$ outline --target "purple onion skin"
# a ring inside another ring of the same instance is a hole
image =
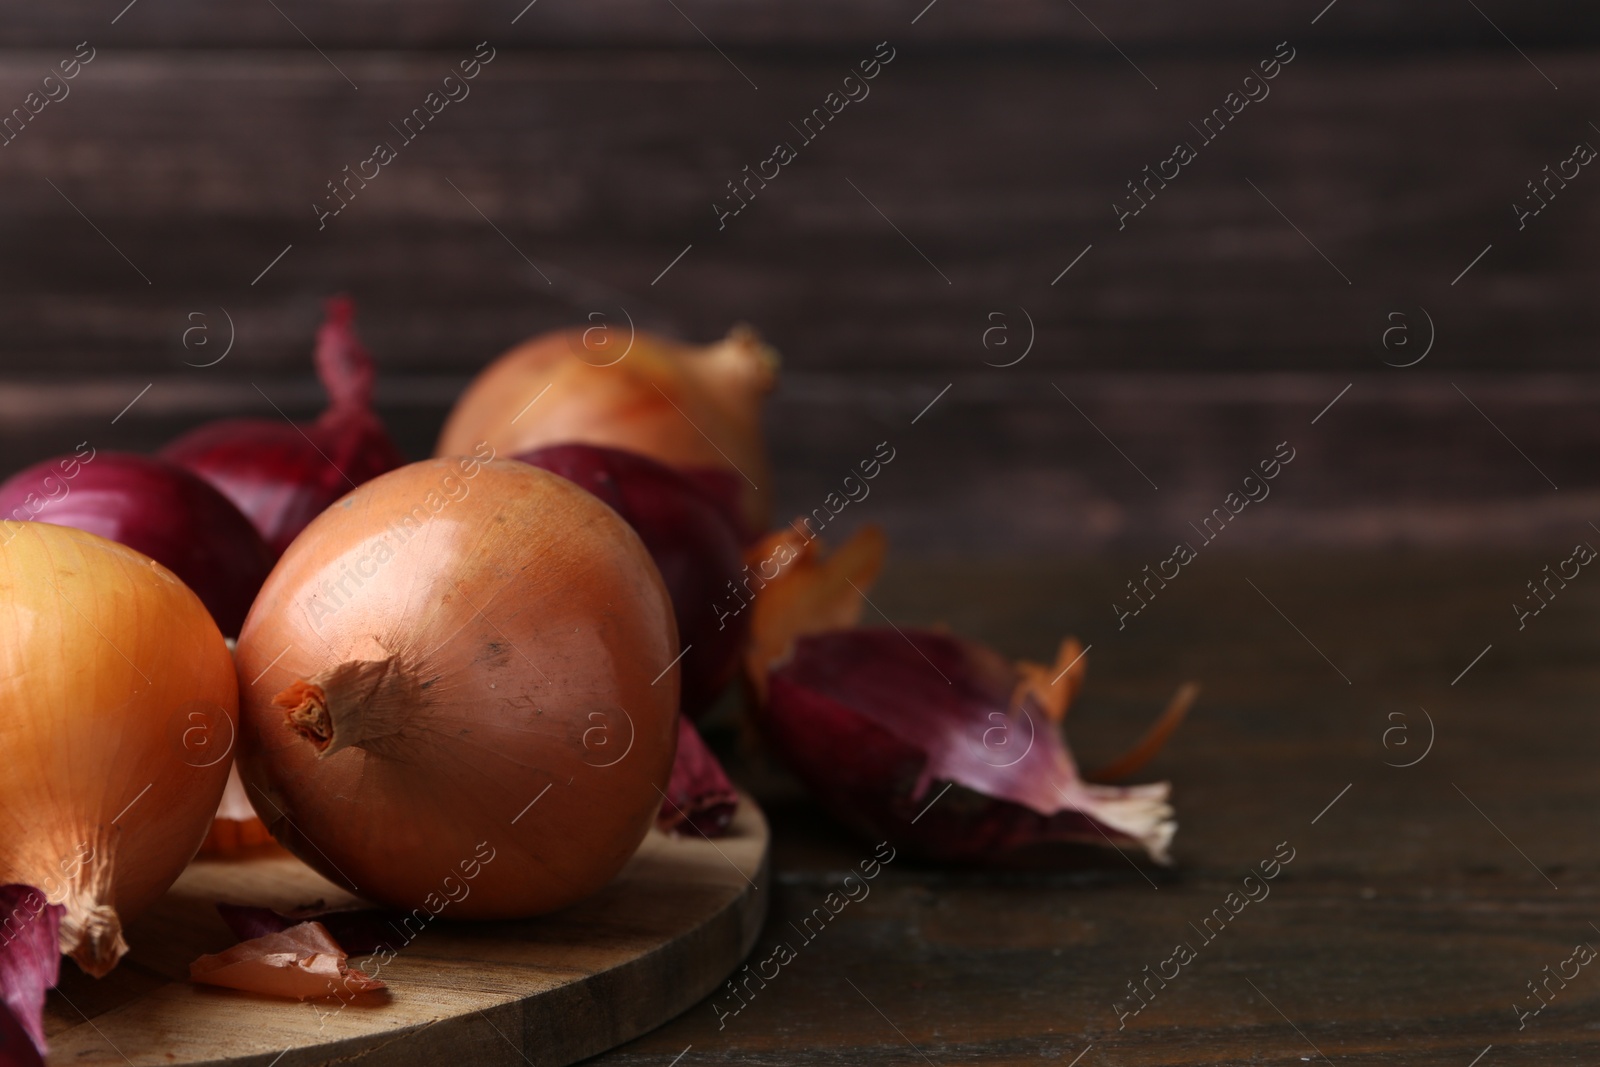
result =
[[[252,525],[227,498],[202,479],[176,465],[157,458],[125,453],[100,452],[84,463],[81,456],[58,457],[20,471],[0,485],[0,518],[37,521],[76,528],[116,541],[159,562],[189,586],[204,603],[224,635],[235,636],[276,559]]]
[[[654,559],[672,599],[682,647],[690,649],[681,661],[682,711],[693,719],[704,713],[734,677],[748,621],[748,611],[720,619],[717,606],[730,601],[729,583],[739,583],[744,567],[739,536],[721,508],[690,477],[647,457],[626,451],[583,444],[563,444],[534,450],[512,457],[568,479],[609,505],[635,529]]]
[[[698,833],[709,839],[726,836],[738,806],[738,794],[723,768],[686,715],[679,718],[678,747],[666,792],[666,799],[657,815],[657,827],[664,832],[684,834]]]
[[[45,1062],[31,1040],[31,1036],[21,1021],[8,1007],[0,1002],[0,1067],[45,1067]]]
[[[0,918],[5,936],[0,938],[0,1067],[44,1067],[43,1057],[48,1051],[43,1022],[46,993],[57,985],[61,958],[58,945],[58,934],[63,905],[46,903],[44,893],[34,887],[17,884],[0,886]]]
[[[353,300],[337,295],[326,302],[326,318],[318,331],[313,363],[332,403],[315,422],[302,426],[282,421],[247,418],[213,421],[170,442],[159,454],[214,484],[254,525],[276,556],[281,554],[310,521],[354,487],[404,464],[405,460],[370,407],[376,372],[372,358],[355,333]]]
[[[707,497],[711,500],[730,525],[742,546],[747,546],[760,539],[765,531],[753,528],[744,515],[744,501],[745,481],[738,475],[725,469],[702,467],[684,467],[675,469],[693,483]]]
[[[863,628],[831,631],[798,638],[792,656],[768,673],[768,699],[759,719],[773,750],[830,814],[871,841],[886,841],[912,855],[939,861],[986,863],[1026,846],[1051,842],[1102,841],[1095,823],[1077,810],[1048,815],[976,788],[989,778],[998,789],[1004,780],[1027,781],[1020,794],[1058,780],[1065,752],[1053,725],[1034,713],[1039,734],[1027,756],[1013,764],[1003,745],[985,747],[985,733],[994,730],[1009,701],[1013,676],[1004,658],[984,647],[941,632]],[[963,765],[962,777],[975,788],[956,783],[941,797],[949,778],[928,772],[931,762]],[[961,723],[960,740],[943,731]],[[1021,739],[1019,719],[1007,717]]]
[[[343,413],[338,423],[326,418],[302,429],[283,421],[244,418],[214,421],[181,436],[161,450],[160,456],[190,470],[214,486],[252,521],[275,555],[279,555],[318,514],[361,483],[404,464],[403,459],[376,418],[365,412]]]
[[[292,916],[264,907],[218,903],[215,908],[241,942],[283,931],[307,921],[320,922],[351,958],[371,955],[399,940],[407,917],[405,913],[371,908],[325,911],[316,910],[302,911]]]

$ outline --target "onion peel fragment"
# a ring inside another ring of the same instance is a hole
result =
[[[723,836],[727,833],[738,805],[738,794],[721,765],[687,717],[680,717],[676,758],[656,824],[662,832],[678,834],[697,832],[708,839]]]
[[[296,909],[287,914],[266,907],[217,903],[216,910],[238,938],[247,940],[285,931],[308,921],[318,921],[347,953],[357,957],[370,955],[387,946],[408,917],[405,913],[371,908],[328,910],[319,901],[310,906]]]
[[[1127,787],[1090,782],[1080,774],[1059,727],[1085,676],[1084,650],[1073,637],[1061,642],[1055,664],[1014,663],[985,646],[934,628],[857,628],[867,585],[880,569],[884,553],[883,535],[874,529],[860,531],[830,558],[785,530],[764,546],[770,558],[778,543],[796,548],[794,561],[766,585],[756,599],[747,669],[760,700],[756,719],[778,755],[834,816],[866,833],[934,859],[983,862],[1020,847],[1052,841],[1140,847],[1157,863],[1167,863],[1175,825],[1166,782]],[[1181,720],[1195,692],[1186,686],[1148,737],[1110,768],[1122,777],[1143,765]]]
[[[1050,667],[1027,661],[1020,661],[1015,665],[1021,677],[1013,691],[1009,706],[1014,711],[1022,707],[1024,701],[1030,697],[1052,723],[1061,724],[1064,720],[1068,709],[1082,685],[1085,674],[1082,645],[1074,636],[1061,641],[1055,665]]]
[[[312,921],[239,943],[221,953],[201,956],[190,964],[190,981],[299,1000],[338,996],[341,989],[346,993],[363,993],[386,989],[385,983],[348,966],[348,955],[321,923]]]
[[[48,1052],[43,1027],[43,1011],[46,992],[58,982],[61,955],[58,942],[60,922],[65,909],[61,905],[48,903],[42,891],[30,886],[13,884],[0,887],[0,987],[5,1009],[26,1034],[40,1057]],[[0,1063],[28,1062],[27,1049],[11,1050],[3,1040],[5,1027],[0,1026]]]
[[[1136,773],[1158,753],[1185,718],[1200,690],[1199,683],[1186,682],[1177,690],[1164,711],[1134,746],[1120,756],[1085,776],[1088,780],[1100,783],[1116,783]]]
[[[792,654],[795,641],[803,635],[856,626],[863,609],[862,587],[869,587],[880,573],[888,544],[880,527],[868,524],[859,529],[836,550],[824,557],[818,540],[805,538],[794,526],[775,530],[746,551],[747,561],[788,560],[753,600],[750,638],[745,657],[747,674],[759,697],[765,699],[767,674]]]

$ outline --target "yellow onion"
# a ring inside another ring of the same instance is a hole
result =
[[[769,514],[769,469],[760,426],[761,400],[774,384],[778,356],[748,326],[735,327],[723,341],[700,347],[641,331],[626,334],[610,326],[545,333],[512,349],[486,368],[461,396],[444,427],[435,454],[439,456],[467,455],[482,441],[506,457],[553,444],[582,443],[632,451],[679,469],[708,488],[748,538],[765,530]]]
[[[225,783],[236,726],[237,692],[232,661],[223,638],[201,600],[166,568],[131,549],[84,531],[37,522],[2,522],[0,529],[0,750],[0,882],[34,886],[64,908],[59,935],[60,949],[97,977],[107,972],[126,951],[122,924],[159,898],[183,870],[206,835]]]
[[[677,730],[678,642],[669,595],[642,541],[621,517],[575,484],[524,463],[489,459],[486,449],[472,457],[423,461],[380,476],[356,489],[313,521],[283,555],[248,615],[235,651],[242,696],[239,766],[253,806],[279,842],[329,878],[370,899],[413,911],[417,918],[516,918],[559,908],[599,888],[623,866],[651,826],[672,766]]]

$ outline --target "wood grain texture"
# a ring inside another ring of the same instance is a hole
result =
[[[1597,945],[1594,751],[1600,582],[1587,573],[1520,633],[1508,604],[1548,555],[1256,555],[1202,558],[1120,633],[1108,605],[1145,558],[1065,562],[1058,558],[891,566],[872,598],[899,626],[946,624],[1015,656],[1046,657],[1066,632],[1090,643],[1088,680],[1067,726],[1082,765],[1096,765],[1133,740],[1180,681],[1200,680],[1203,692],[1189,722],[1140,780],[1171,779],[1179,824],[1175,868],[1137,870],[1117,854],[1064,854],[1012,871],[925,866],[899,860],[722,1030],[709,1002],[596,1063],[663,1067],[687,1045],[698,1064],[982,1063],[1136,1067],[1324,1062],[1458,1067],[1494,1045],[1478,1066],[1591,1063],[1600,980],[1589,967],[1521,1032],[1511,1003],[1533,1001],[1524,984],[1568,957],[1578,940]],[[791,785],[769,774],[757,789],[774,825],[777,896],[753,957],[764,958],[872,847],[826,819]],[[1250,905],[1208,946],[1191,930],[1284,840],[1297,852],[1264,900]],[[1199,956],[1122,1030],[1111,1005],[1185,939]],[[1424,707],[1437,729],[1433,751],[1411,769],[1428,738]],[[1315,649],[1249,585],[1252,581],[1316,645]],[[1489,643],[1494,648],[1453,685],[1465,666]]]
[[[741,61],[759,92],[713,51],[501,52],[460,103],[450,105],[408,145],[391,129],[469,52],[333,54],[359,92],[313,51],[127,53],[108,48],[0,154],[2,365],[8,376],[186,373],[221,350],[185,350],[184,333],[200,320],[220,339],[225,308],[238,330],[234,352],[204,375],[246,384],[260,374],[303,374],[320,298],[346,288],[362,303],[362,328],[389,374],[472,371],[522,337],[602,311],[709,341],[740,319],[756,324],[801,372],[969,370],[1011,358],[983,347],[999,312],[1021,338],[1025,309],[1038,342],[1025,367],[1067,371],[1380,369],[1389,312],[1430,313],[1440,340],[1430,364],[1460,369],[1585,369],[1599,319],[1588,293],[1600,284],[1590,240],[1600,207],[1587,170],[1520,232],[1511,203],[1592,131],[1584,102],[1600,84],[1591,52],[1534,52],[1559,93],[1515,52],[1348,57],[1296,37],[1297,59],[1209,146],[1192,130],[1284,36],[1273,28],[1240,57],[1198,60],[1158,54],[1140,62],[1160,92],[1120,59],[1076,59],[1053,53],[942,56],[905,41],[862,99],[807,145],[793,129],[873,47],[870,42],[825,57],[772,55]],[[399,156],[320,231],[312,203],[383,138],[400,145]],[[1197,143],[1200,156],[1120,231],[1113,204],[1181,139]],[[800,155],[721,230],[712,203],[784,139]],[[58,56],[46,51],[0,56],[0,101],[22,97]]]
[[[1086,51],[1110,51],[1096,25],[1121,44],[1169,49],[1224,48],[1276,22],[1310,23],[1328,1],[1288,5],[1260,0],[1229,0],[1189,6],[1164,0],[1055,4],[1034,0],[991,0],[982,4],[896,0],[752,3],[748,0],[693,0],[673,6],[641,0],[476,0],[442,5],[413,0],[379,4],[376,0],[313,4],[302,1],[221,8],[196,0],[153,4],[123,0],[68,0],[62,3],[21,8],[0,31],[0,44],[72,43],[97,33],[128,46],[246,47],[304,47],[307,36],[324,48],[424,47],[475,43],[485,37],[526,45],[610,46],[618,43],[704,47],[703,34],[729,47],[783,47],[833,45],[889,35],[914,35],[922,41],[961,47],[999,43],[1074,45]],[[1434,0],[1400,6],[1370,0],[1342,0],[1316,27],[1326,39],[1386,48],[1399,44],[1504,46],[1504,40],[1469,6]],[[1533,3],[1487,5],[1494,22],[1523,45],[1561,45],[1600,38],[1600,21],[1593,12],[1547,0]]]
[[[1591,415],[1600,401],[1600,382],[1591,375],[1459,374],[1422,367],[1355,374],[1039,374],[1023,365],[971,373],[784,374],[767,412],[779,518],[811,514],[841,492],[843,479],[884,442],[896,452],[863,500],[845,506],[822,532],[833,539],[869,520],[887,528],[896,555],[991,558],[1028,554],[1158,551],[1163,559],[1180,540],[1200,541],[1197,526],[1286,441],[1297,457],[1268,485],[1269,495],[1239,512],[1209,550],[1222,552],[1289,547],[1442,549],[1498,544],[1569,548],[1600,520],[1600,426]],[[84,439],[103,449],[151,451],[187,428],[225,413],[310,419],[322,403],[318,387],[292,378],[221,384],[194,377],[101,378],[73,385],[0,383],[0,455],[8,469],[73,450]],[[399,376],[379,388],[380,411],[411,458],[429,455],[451,399],[465,386],[465,376]]]
[[[291,1067],[340,1061],[373,1065],[421,1065],[446,1061],[497,1064],[568,1064],[627,1041],[684,1010],[723,981],[752,946],[767,908],[769,831],[760,809],[748,801],[739,808],[730,836],[717,842],[666,837],[654,831],[617,879],[595,896],[550,917],[514,923],[444,923],[422,930],[380,971],[389,992],[341,1006],[337,1000],[314,1006],[188,983],[188,964],[197,956],[222,950],[236,941],[213,908],[220,901],[293,909],[320,900],[336,908],[356,899],[278,850],[246,860],[197,860],[153,911],[129,926],[130,954],[108,978],[95,982],[69,966],[46,1008],[51,1064],[218,1064]]]

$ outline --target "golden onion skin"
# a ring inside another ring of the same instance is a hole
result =
[[[637,848],[654,819],[675,753],[678,694],[677,639],[670,599],[645,547],[617,513],[565,480],[522,463],[490,459],[486,447],[474,456],[418,462],[365,483],[318,517],[284,554],[245,622],[236,655],[241,689],[241,773],[257,812],[282,844],[331,879],[376,902],[451,918],[511,918],[546,913],[590,894],[611,879]]]
[[[126,950],[120,927],[155,902],[179,876],[207,833],[227,778],[237,727],[237,692],[233,664],[223,638],[201,600],[170,571],[138,552],[87,532],[40,522],[0,524],[0,677],[7,680],[0,718],[0,882],[33,885],[65,907],[60,946],[92,974],[105,974]]]
[[[465,455],[485,441],[504,457],[555,444],[582,443],[633,451],[686,472],[717,471],[725,473],[737,499],[734,509],[743,529],[753,535],[765,530],[770,516],[770,471],[761,429],[761,403],[775,384],[778,355],[748,327],[737,326],[721,341],[700,347],[644,331],[622,331],[620,327],[596,326],[542,333],[507,352],[480,373],[457,402],[444,427],[435,452],[437,456]]]

